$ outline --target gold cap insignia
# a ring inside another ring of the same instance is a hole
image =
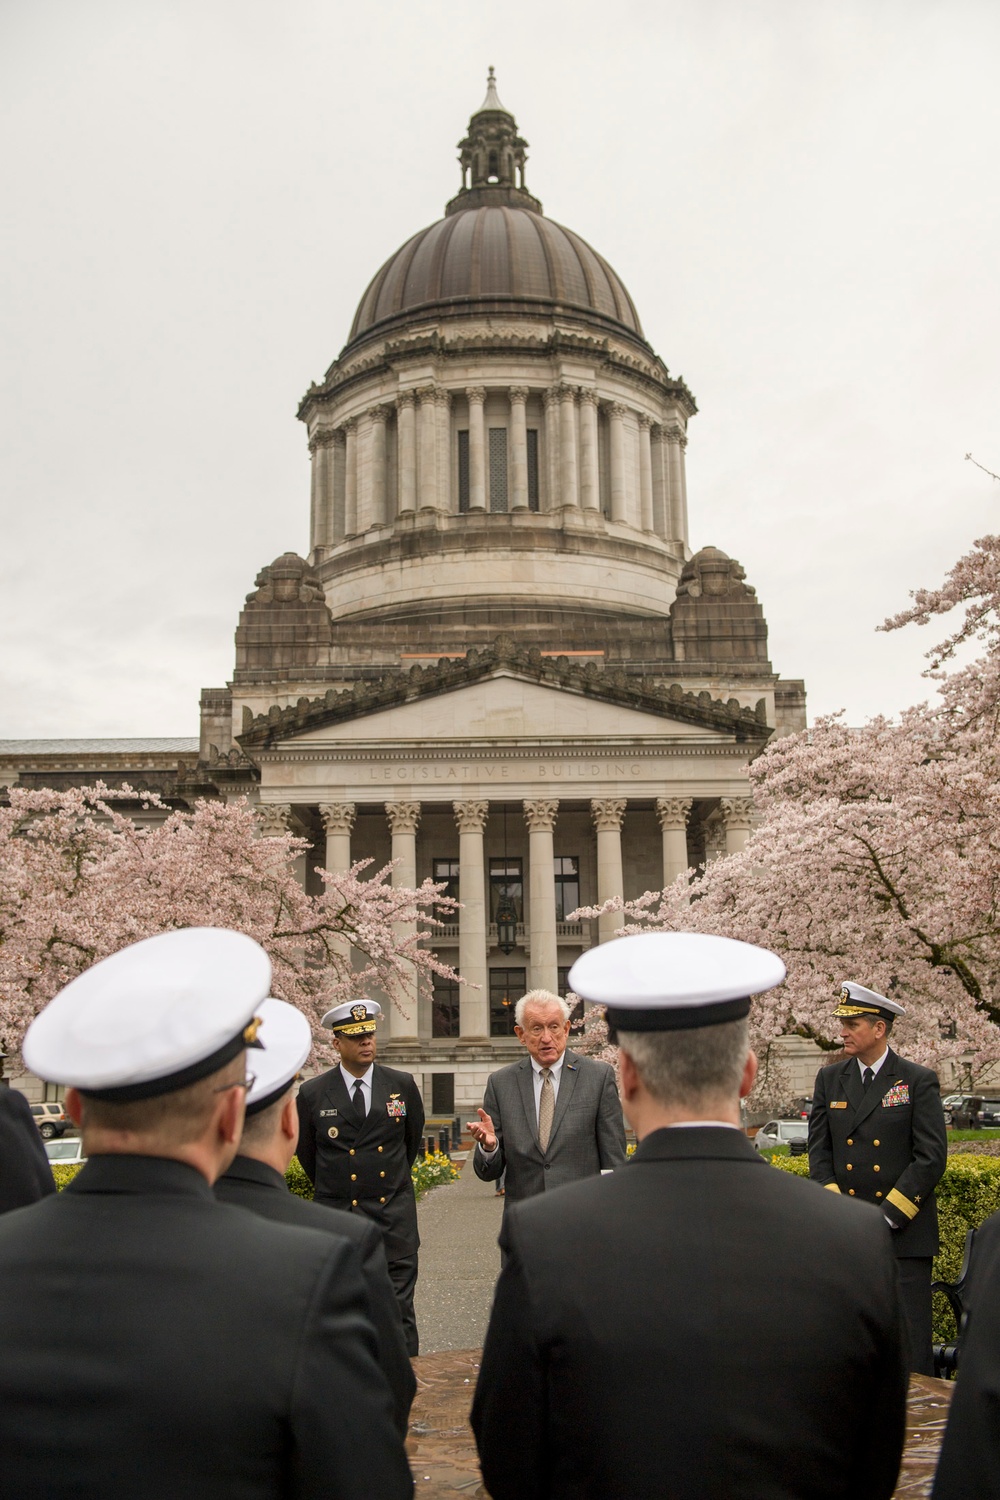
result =
[[[248,1047],[258,1045],[257,1040],[257,1034],[262,1022],[261,1017],[255,1015],[251,1021],[245,1028],[243,1032],[243,1041]]]
[[[352,1019],[356,1022],[362,1022],[368,1019],[368,1012],[367,1007],[363,1004],[352,1005],[351,1012]]]

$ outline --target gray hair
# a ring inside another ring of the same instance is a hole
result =
[[[569,1020],[571,1012],[569,1006],[566,1001],[555,994],[543,989],[536,989],[528,992],[519,999],[515,1007],[515,1024],[523,1027],[525,1009],[529,1004],[550,1005],[555,1005],[559,1007],[564,1021]]]
[[[632,1059],[647,1090],[661,1105],[697,1108],[706,1104],[736,1100],[749,1050],[749,1028],[747,1017],[702,1028],[639,1033],[619,1032],[619,1045]]]

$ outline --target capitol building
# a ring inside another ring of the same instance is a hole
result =
[[[804,685],[772,670],[763,610],[739,563],[714,546],[691,553],[685,458],[696,399],[649,344],[634,303],[618,273],[577,234],[549,219],[527,183],[527,145],[490,72],[486,95],[460,144],[456,192],[438,220],[405,240],[363,290],[344,348],[299,404],[311,457],[309,554],[286,553],[261,568],[237,623],[232,681],[202,691],[199,741],[6,742],[0,749],[0,778],[32,785],[128,781],[188,806],[198,797],[251,797],[268,832],[289,829],[310,842],[301,877],[318,890],[317,865],[341,871],[357,860],[398,861],[393,879],[406,886],[433,878],[463,903],[432,940],[467,983],[414,989],[404,1010],[390,1009],[379,1057],[416,1075],[430,1116],[462,1115],[480,1103],[487,1074],[514,1056],[513,1003],[529,986],[563,991],[572,961],[616,926],[572,920],[576,907],[660,888],[689,867],[742,847],[752,824],[746,765],[772,737],[805,727]]]

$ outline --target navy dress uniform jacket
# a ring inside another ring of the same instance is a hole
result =
[[[0,1213],[32,1204],[45,1196],[55,1192],[55,1182],[41,1138],[26,1097],[13,1087],[0,1084]]]
[[[399,1307],[389,1278],[381,1234],[376,1226],[359,1215],[349,1214],[302,1198],[290,1192],[282,1174],[260,1160],[238,1155],[228,1170],[216,1183],[213,1191],[219,1201],[248,1209],[271,1221],[315,1229],[346,1238],[357,1247],[361,1256],[366,1298],[366,1311],[377,1336],[379,1364],[387,1379],[394,1401],[397,1427],[405,1438],[417,1380],[405,1348]]]
[[[809,1175],[823,1186],[877,1205],[897,1227],[891,1238],[896,1257],[932,1257],[939,1249],[936,1201],[934,1191],[947,1163],[947,1137],[937,1075],[931,1070],[898,1057],[890,1048],[886,1059],[866,1094],[856,1057],[819,1069],[809,1121]]]
[[[658,1130],[645,1138],[624,1168],[509,1207],[500,1237],[507,1259],[499,1279],[471,1415],[486,1487],[494,1500],[830,1500],[887,1500],[893,1493],[904,1436],[907,1376],[888,1226],[871,1207],[824,1193],[813,1184],[769,1167],[735,1128],[697,1127]]]
[[[932,1493],[935,1500],[996,1500],[1000,1493],[1000,1423],[996,1417],[1000,1406],[1000,1212],[989,1217],[977,1232],[973,1260],[972,1300],[961,1344],[960,1373],[956,1381]]]
[[[160,1157],[93,1156],[65,1191],[0,1219],[0,1490],[21,1500],[290,1500],[410,1500],[412,1483],[367,1316],[359,1253],[346,1238],[273,1223],[216,1201],[206,1179],[188,1165]]]
[[[420,1095],[412,1074],[373,1064],[371,1107],[360,1126],[339,1065],[301,1085],[297,1099],[300,1127],[297,1157],[314,1186],[316,1201],[369,1217],[382,1229],[388,1262],[414,1255],[419,1246],[415,1197],[410,1170],[421,1144],[425,1114]]]

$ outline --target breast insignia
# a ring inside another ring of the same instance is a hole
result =
[[[328,1134],[329,1138],[334,1139],[338,1138],[339,1134],[339,1127],[333,1126],[328,1128]]]

